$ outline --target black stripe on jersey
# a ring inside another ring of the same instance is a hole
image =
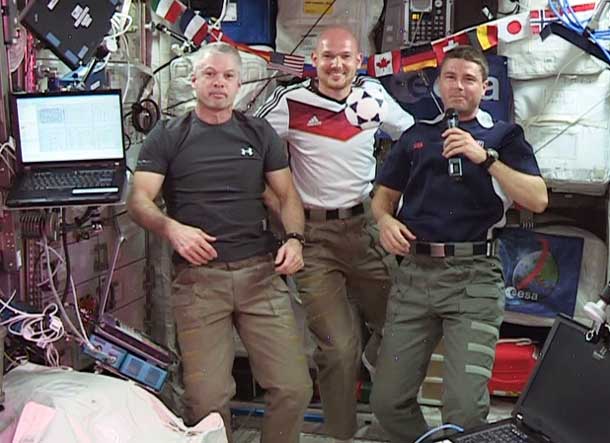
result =
[[[255,118],[256,117],[264,118],[272,109],[276,107],[286,93],[298,88],[303,87],[308,80],[304,80],[306,81],[285,87],[283,86],[276,88],[270,97],[254,114]]]

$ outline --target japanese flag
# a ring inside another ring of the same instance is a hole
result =
[[[525,12],[519,14],[511,15],[489,23],[488,24],[496,25],[498,30],[498,40],[505,42],[511,42],[523,39],[531,35],[531,32],[529,22],[529,12]]]

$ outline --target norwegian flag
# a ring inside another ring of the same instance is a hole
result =
[[[554,14],[552,10],[548,9],[536,9],[530,11],[530,15],[529,19],[530,23],[530,27],[532,34],[539,34],[544,27],[549,24],[560,20],[560,17]],[[571,7],[579,21],[582,21],[591,18],[597,4],[595,3],[587,3],[571,5]],[[562,10],[559,14],[563,15]]]
[[[368,58],[367,73],[373,77],[379,77],[393,74],[399,72],[401,65],[401,54],[400,50],[396,50],[379,54],[375,54]]]

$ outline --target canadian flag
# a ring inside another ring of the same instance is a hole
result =
[[[399,49],[394,51],[379,54],[375,54],[369,57],[367,67],[367,71],[370,76],[379,77],[393,74],[399,72],[401,65],[401,54]]]
[[[523,12],[525,13],[516,14],[505,17],[489,23],[488,24],[497,26],[498,32],[498,40],[505,42],[513,42],[527,37],[531,35],[529,23],[529,12]]]

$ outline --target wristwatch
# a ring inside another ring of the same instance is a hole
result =
[[[481,163],[480,164],[484,169],[488,170],[491,165],[497,160],[499,159],[499,154],[496,150],[489,148],[485,150],[486,152],[486,159]]]
[[[289,240],[290,239],[295,239],[297,240],[304,246],[306,242],[304,235],[296,232],[289,232],[291,233],[286,233],[285,237],[285,241]]]

